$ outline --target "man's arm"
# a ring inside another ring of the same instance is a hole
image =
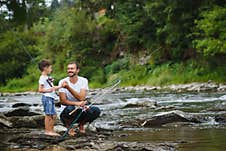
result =
[[[86,101],[82,101],[78,102],[68,100],[65,93],[63,92],[59,92],[60,102],[61,104],[66,105],[80,106],[84,106],[86,103]]]

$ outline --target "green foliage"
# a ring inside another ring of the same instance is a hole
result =
[[[145,68],[145,66],[138,65],[134,65],[129,67],[131,68],[128,70],[121,70],[117,73],[113,74],[110,74],[108,78],[110,82],[111,81],[114,79],[119,79],[123,82],[121,82],[121,86],[126,86],[131,85],[135,86],[136,85],[140,85],[146,83],[147,68]]]
[[[15,78],[8,81],[6,86],[0,88],[0,91],[9,91],[16,92],[29,91],[33,91],[38,89],[38,82],[40,74],[40,73],[37,69],[37,65],[31,64],[27,71],[26,72],[23,77],[19,78]]]
[[[0,7],[6,7],[9,11],[5,11],[4,13],[5,13],[9,21],[17,25],[17,24],[21,25],[25,25],[29,27],[31,27],[34,22],[38,21],[40,17],[44,17],[45,16],[49,13],[47,8],[45,4],[45,0],[19,0],[21,1],[15,0],[1,0],[0,3]],[[10,11],[12,12],[10,14],[9,10]]]
[[[196,40],[194,40],[195,47],[202,52],[206,56],[213,56],[216,54],[226,54],[226,7],[215,6],[212,10],[205,11],[201,13],[201,17],[203,17],[199,20],[196,20],[197,28],[198,32],[196,33],[198,37]]]
[[[0,36],[1,41],[0,42],[0,69],[1,83],[4,84],[10,79],[13,78],[21,78],[23,75],[26,69],[26,67],[30,64],[32,60],[32,56],[34,57],[37,55],[36,50],[34,46],[36,42],[32,32],[22,32],[18,30],[16,31],[8,31],[1,35]]]
[[[46,7],[43,0],[34,1],[30,0],[24,0],[20,1],[10,1],[7,6],[14,12],[13,16],[7,20],[7,12],[0,14],[0,68],[1,84],[6,85],[7,89],[22,89],[26,87],[36,90],[37,86],[37,78],[34,74],[38,75],[40,74],[37,68],[37,62],[44,58],[50,59],[53,64],[53,77],[55,77],[55,85],[62,78],[66,76],[66,66],[69,61],[74,60],[80,63],[81,67],[80,75],[84,76],[88,78],[92,87],[100,87],[114,79],[118,78],[122,80],[122,85],[137,85],[141,84],[156,85],[161,85],[177,83],[184,83],[196,81],[204,81],[213,80],[222,82],[225,78],[225,71],[222,67],[225,63],[226,47],[226,24],[225,20],[226,12],[224,1],[214,0],[193,1],[189,0],[180,1],[156,0],[145,1],[129,0],[75,0],[77,1],[64,0],[59,3],[54,0],[50,9]],[[2,0],[0,4],[5,6],[7,1]],[[150,59],[141,61],[141,57]],[[140,61],[145,63],[145,65],[138,64]],[[18,13],[20,9],[22,13]]]
[[[224,75],[226,74],[225,70],[223,70],[223,65],[221,66],[215,67],[215,69],[208,65],[204,66],[196,63],[198,62],[194,60],[190,60],[190,61],[183,63],[169,63],[159,66],[155,68],[149,73],[149,77],[146,84],[151,85],[162,85],[177,84],[195,82],[206,82],[210,80],[213,80],[217,82],[224,82],[226,79]]]
[[[191,1],[187,0],[181,1],[155,0],[150,1],[146,2],[145,6],[145,10],[148,15],[147,16],[152,20],[153,20],[155,30],[154,37],[156,38],[155,41],[161,48],[162,52],[160,58],[164,58],[165,61],[172,60],[183,59],[183,55],[186,49],[188,49],[192,47],[192,41],[188,35],[192,32],[194,24],[193,20],[197,17],[199,13],[199,9],[201,4],[200,1]]]
[[[152,35],[153,35],[152,31],[154,27],[153,26],[152,21],[147,17],[145,12],[143,8],[145,4],[144,1],[131,0],[127,1],[119,0],[121,1],[117,1],[115,10],[115,14],[116,18],[119,23],[121,31],[123,35],[125,42],[126,45],[123,47],[128,47],[132,50],[134,51],[137,49],[144,47],[146,43],[152,40]]]
[[[120,71],[121,70],[128,70],[129,68],[129,62],[128,58],[123,58],[118,60],[117,60],[112,63],[111,64],[106,66],[105,69],[105,73],[108,74],[114,74]]]
[[[101,68],[96,68],[92,74],[91,75],[89,79],[90,84],[91,82],[90,87],[98,88],[96,87],[102,87],[102,85],[106,82],[105,73],[104,75],[104,70]]]

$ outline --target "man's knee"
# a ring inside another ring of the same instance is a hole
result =
[[[98,107],[94,106],[92,108],[91,106],[91,111],[94,117],[96,117],[96,118],[100,115],[101,111]]]

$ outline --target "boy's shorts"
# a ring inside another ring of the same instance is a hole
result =
[[[53,98],[42,95],[42,102],[44,109],[45,114],[48,115],[56,115],[55,107],[54,100]]]

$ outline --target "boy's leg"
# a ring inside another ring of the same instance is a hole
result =
[[[54,132],[54,128],[56,116],[55,115],[51,115],[50,126],[51,131]]]
[[[43,95],[42,98],[42,102],[45,114],[44,124],[45,126],[45,134],[48,134],[51,130],[50,126],[51,118],[49,114],[49,110],[48,107],[49,101],[48,97],[47,97]]]
[[[51,115],[52,119],[51,123],[51,127],[52,131],[54,131],[54,127],[56,119],[56,115]]]
[[[52,120],[51,115],[45,115],[45,134],[49,134],[51,131],[51,122]]]
[[[45,126],[46,129],[45,134],[47,135],[56,136],[60,136],[58,133],[54,132],[54,126],[55,122],[54,117],[53,115],[46,115]]]

